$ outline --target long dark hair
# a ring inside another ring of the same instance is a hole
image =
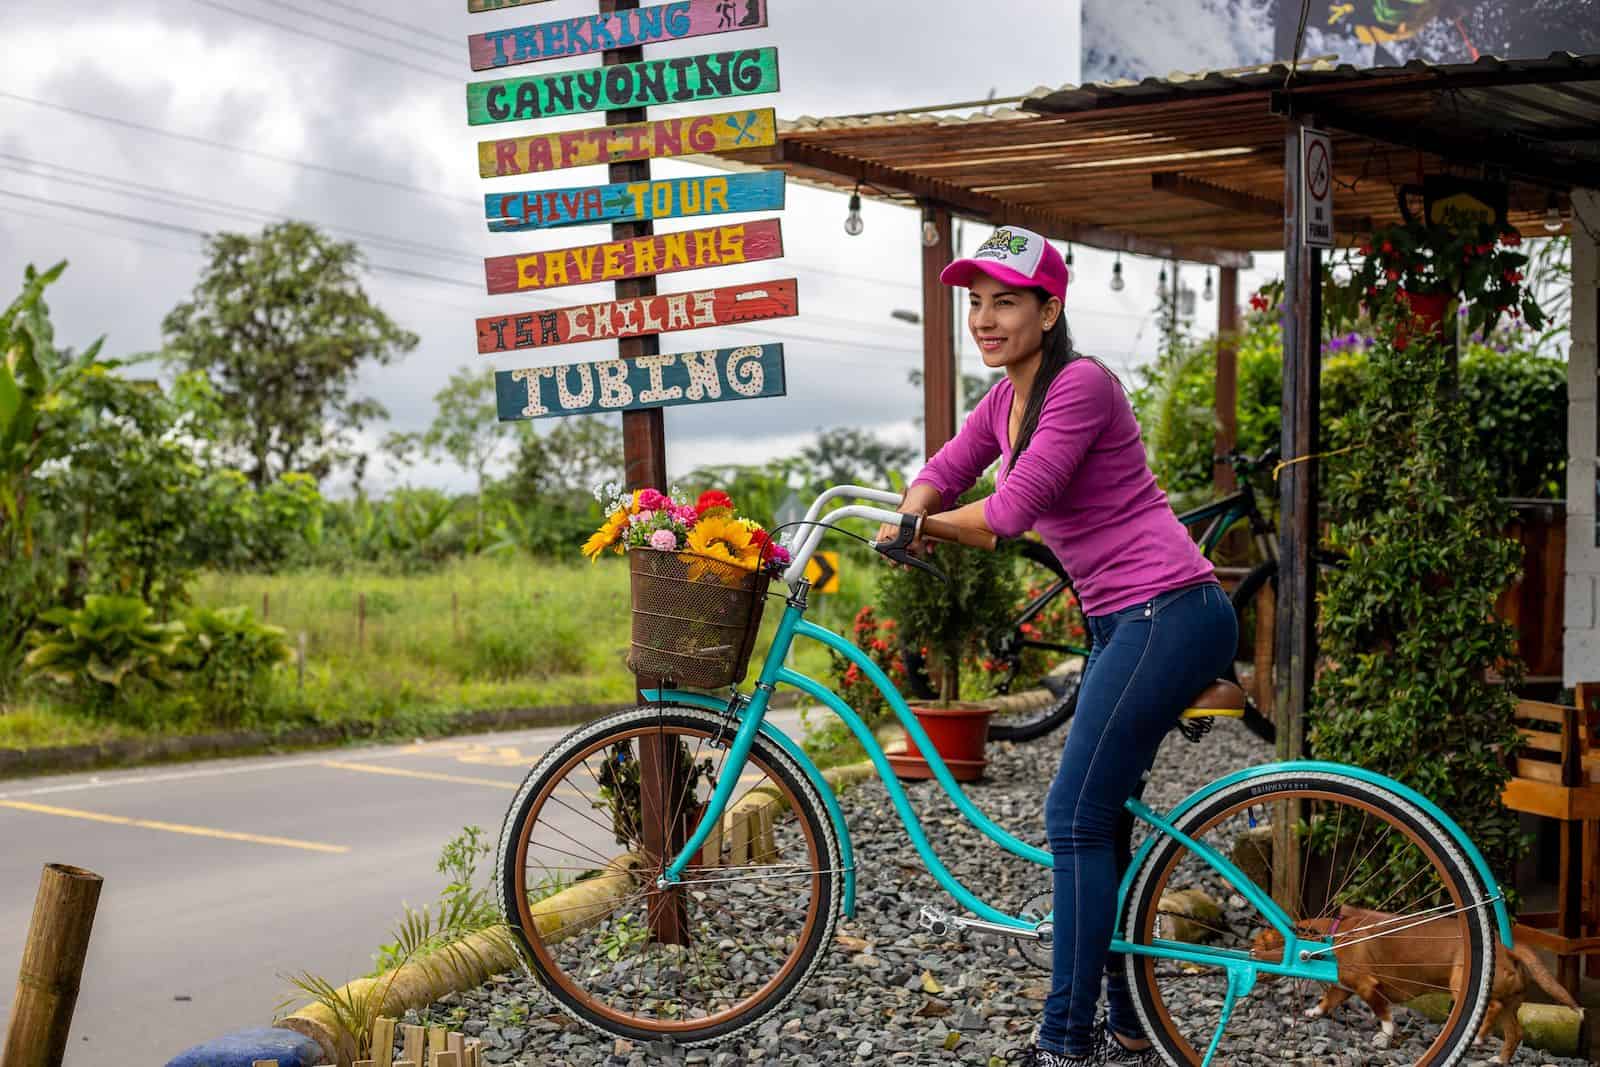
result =
[[[1051,328],[1045,331],[1042,339],[1040,364],[1033,379],[1013,452],[1007,468],[1008,472],[1013,469],[1018,458],[1028,446],[1035,431],[1051,384],[1057,375],[1069,364],[1082,357],[1075,349],[1069,325],[1063,308]],[[1043,306],[1053,295],[1041,288],[1031,288]]]

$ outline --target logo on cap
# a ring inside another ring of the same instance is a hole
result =
[[[1029,236],[1022,234],[1014,234],[1009,229],[1001,228],[989,237],[976,251],[975,258],[988,257],[1002,259],[1025,254],[1029,244]]]

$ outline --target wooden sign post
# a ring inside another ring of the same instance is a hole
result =
[[[492,354],[616,336],[618,359],[500,371],[495,375],[499,419],[518,420],[607,411],[622,412],[626,488],[667,490],[663,409],[667,406],[784,395],[783,345],[765,344],[662,355],[658,337],[665,332],[793,315],[797,305],[794,279],[658,296],[656,275],[773,259],[783,255],[777,220],[729,223],[656,236],[654,221],[783,207],[782,175],[713,176],[653,181],[649,159],[775,145],[776,117],[768,108],[650,121],[646,108],[777,92],[779,82],[776,48],[729,49],[693,56],[646,60],[642,45],[766,26],[767,0],[681,0],[642,8],[638,0],[599,0],[598,14],[476,34],[468,42],[473,70],[487,70],[600,51],[602,67],[476,82],[465,89],[469,125],[487,125],[603,111],[606,127],[504,138],[478,144],[479,175],[489,179],[607,162],[608,185],[498,193],[485,196],[485,216],[493,232],[514,232],[610,222],[610,242],[492,257],[484,262],[489,294],[517,293],[602,281],[615,282],[613,302],[478,319],[478,352]],[[640,743],[642,846],[655,856],[668,857],[680,849],[689,829],[657,803],[676,794],[677,740],[646,736]],[[650,933],[661,943],[688,944],[689,930],[683,889],[649,890],[646,903]],[[468,11],[498,10],[540,0],[468,0]],[[647,689],[662,680],[639,678]]]

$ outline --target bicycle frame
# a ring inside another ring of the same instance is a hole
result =
[[[655,884],[662,890],[680,882],[731,801],[758,733],[765,736],[794,758],[823,800],[839,840],[845,915],[854,916],[856,868],[847,826],[831,788],[801,747],[765,720],[772,696],[782,684],[799,690],[836,713],[863,746],[917,852],[934,878],[961,906],[987,922],[1035,937],[1048,922],[1005,913],[980,899],[944,865],[927,838],[886,755],[861,717],[830,687],[783,665],[796,638],[811,638],[848,660],[873,682],[961,816],[1002,849],[1048,870],[1054,866],[1051,853],[1022,841],[992,821],[963,792],[891,679],[863,652],[839,634],[804,618],[810,582],[791,581],[791,592],[752,694],[736,693],[730,701],[704,692],[645,689],[647,701],[690,705],[725,714],[738,723],[723,770],[696,828]],[[1125,805],[1134,818],[1153,829],[1131,861],[1119,888],[1117,914],[1121,916],[1135,876],[1163,836],[1175,840],[1218,872],[1284,940],[1282,956],[1266,961],[1247,952],[1162,939],[1136,945],[1114,936],[1112,952],[1188,962],[1222,969],[1228,980],[1220,1020],[1202,1064],[1211,1064],[1237,999],[1249,994],[1260,974],[1331,984],[1339,979],[1332,940],[1298,937],[1290,915],[1225,856],[1177,829],[1176,822],[1217,792],[1248,778],[1283,771],[1334,772],[1386,788],[1424,811],[1452,837],[1475,868],[1488,899],[1468,906],[1493,906],[1501,939],[1509,949],[1512,939],[1509,916],[1495,880],[1481,854],[1449,816],[1413,789],[1361,768],[1318,761],[1303,761],[1248,768],[1202,787],[1163,817],[1135,797]],[[1199,510],[1223,515],[1244,502],[1231,497]]]

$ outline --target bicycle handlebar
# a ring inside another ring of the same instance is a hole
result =
[[[1256,473],[1277,462],[1281,455],[1281,447],[1275,444],[1266,449],[1258,456],[1253,458],[1235,449],[1226,454],[1214,457],[1216,462],[1228,462],[1239,476],[1247,477]]]
[[[837,520],[852,518],[902,525],[902,538],[907,545],[918,537],[992,550],[999,540],[992,534],[963,528],[951,523],[918,515],[912,515],[864,504],[851,504],[830,513],[825,521],[820,518],[823,506],[830,500],[842,497],[869,500],[884,504],[899,505],[900,495],[883,490],[848,485],[832,487],[821,494],[812,504],[803,523],[805,531],[794,547],[791,561],[782,578],[792,584],[803,579],[807,564],[814,555],[824,534]],[[913,520],[908,529],[906,520]]]

